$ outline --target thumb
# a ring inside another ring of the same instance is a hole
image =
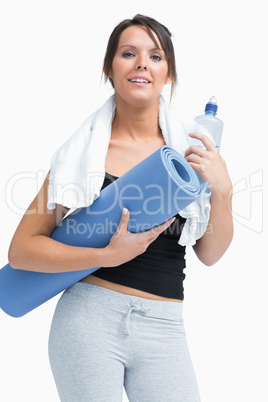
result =
[[[124,207],[122,211],[122,213],[121,217],[117,230],[117,232],[118,236],[120,232],[123,231],[127,231],[128,222],[130,217],[130,214],[128,209]]]

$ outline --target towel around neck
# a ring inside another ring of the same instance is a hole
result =
[[[115,115],[116,107],[115,95],[112,95],[104,104],[102,107],[88,117],[85,121],[69,139],[54,153],[51,160],[47,208],[54,209],[58,203],[72,209],[90,206],[99,195],[105,176],[105,161],[110,140],[112,123]],[[179,242],[182,245],[194,245],[197,239],[201,237],[206,229],[209,218],[210,210],[210,193],[204,192],[203,196],[179,213],[180,215],[187,219]],[[161,129],[165,143],[178,152],[183,155],[185,151],[189,146],[189,141],[180,118],[173,108],[165,102],[163,97],[160,95],[159,110],[159,125]]]

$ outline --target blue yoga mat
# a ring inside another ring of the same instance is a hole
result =
[[[99,248],[108,245],[111,237],[115,232],[121,217],[123,207],[127,207],[130,212],[130,218],[128,230],[133,233],[144,231],[154,227],[164,222],[176,214],[199,197],[202,191],[196,174],[188,162],[178,153],[168,146],[163,146],[158,150],[101,191],[100,195],[91,206],[77,210],[65,218],[52,232],[51,238],[63,243],[74,246],[93,247]],[[60,273],[43,273],[24,270],[15,270],[8,264],[0,270],[0,307],[8,314],[14,317],[21,317],[101,267],[84,270]]]

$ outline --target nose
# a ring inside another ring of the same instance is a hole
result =
[[[136,69],[139,70],[147,70],[147,66],[146,59],[144,55],[140,55],[140,56],[137,61],[137,65]]]
[[[145,65],[141,65],[141,64],[137,66],[137,70],[147,70],[147,66]]]

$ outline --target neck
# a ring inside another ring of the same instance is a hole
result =
[[[125,102],[120,97],[116,96],[116,113],[112,127],[112,138],[116,139],[132,141],[151,141],[152,139],[156,139],[162,136],[158,120],[159,102],[159,98],[155,100],[152,104],[146,105],[142,104],[137,106],[131,106]]]

